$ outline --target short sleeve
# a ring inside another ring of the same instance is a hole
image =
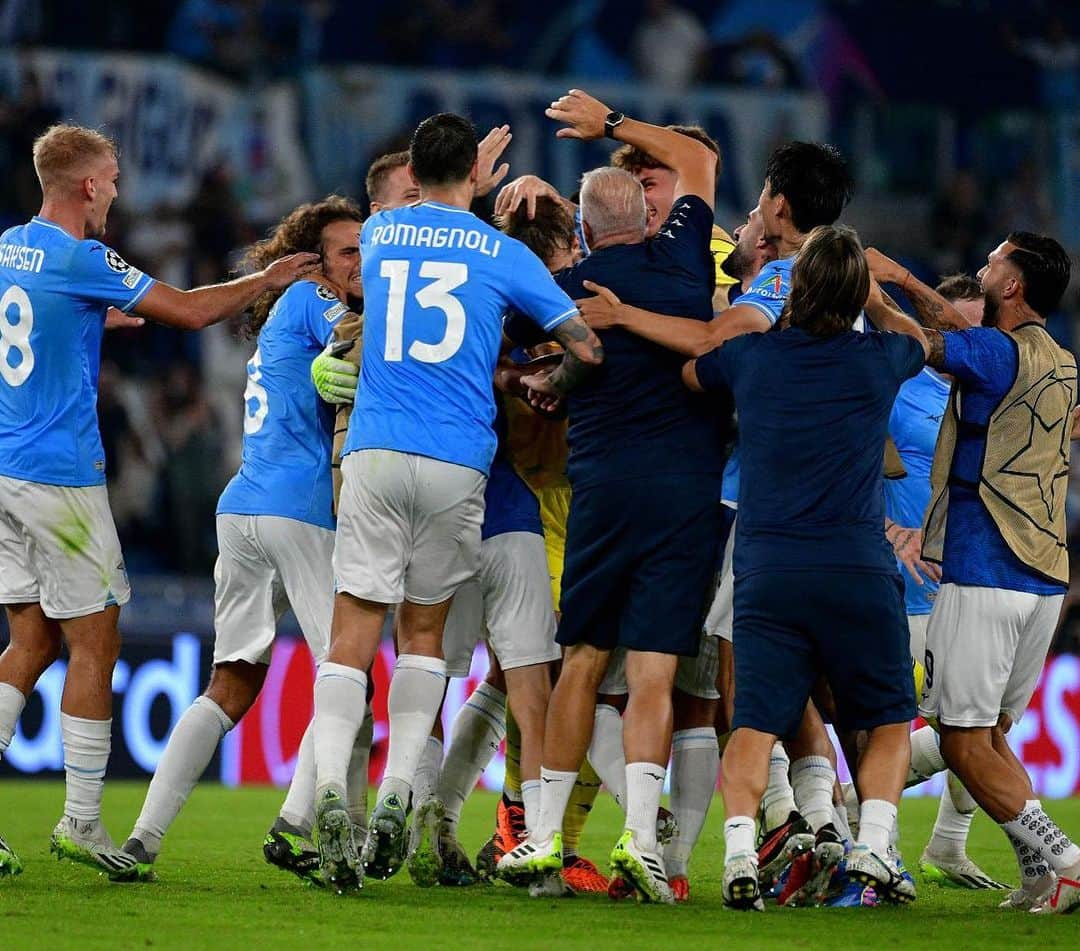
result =
[[[695,373],[700,384],[705,391],[712,391],[721,389],[732,390],[734,383],[734,370],[738,363],[739,353],[743,351],[751,338],[756,335],[745,335],[728,341],[721,346],[700,357],[695,360]]]
[[[750,288],[738,298],[738,306],[751,306],[764,316],[774,326],[780,318],[790,290],[789,273],[785,268],[778,266],[779,262],[772,262],[763,268]]]
[[[349,312],[348,308],[329,288],[314,282],[303,282],[299,291],[304,294],[304,323],[308,333],[323,347],[332,339],[335,327],[345,314]]]
[[[697,195],[685,195],[675,201],[667,218],[654,237],[650,239],[650,250],[658,257],[668,261],[684,270],[690,262],[701,261],[712,275],[717,267],[711,247],[714,223],[712,209]]]
[[[963,383],[984,385],[990,387],[1007,387],[1015,377],[1018,355],[1016,345],[1006,334],[995,328],[985,327],[976,327],[965,330],[943,333],[944,357],[940,370],[954,376]]]
[[[73,293],[81,298],[117,308],[126,312],[132,310],[155,283],[153,279],[128,263],[116,252],[97,241],[86,241],[79,244],[74,253],[71,262],[71,280]]]
[[[896,333],[879,334],[888,360],[898,381],[902,382],[918,374],[925,364],[925,352],[921,343],[915,338],[909,335]]]
[[[517,255],[509,263],[506,287],[506,292],[509,302],[514,308],[543,330],[550,333],[555,327],[579,313],[574,301],[557,285],[551,274],[537,256],[523,245],[515,242],[512,246]]]

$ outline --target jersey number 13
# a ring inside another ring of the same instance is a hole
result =
[[[466,315],[462,304],[451,292],[465,283],[469,277],[467,264],[426,261],[419,265],[419,278],[432,280],[412,295],[421,308],[437,308],[443,311],[446,321],[445,334],[436,344],[414,339],[405,352],[404,343],[404,323],[407,289],[411,262],[406,260],[385,260],[381,263],[380,276],[389,280],[386,326],[385,357],[386,362],[399,362],[403,360],[403,351],[412,359],[426,363],[441,363],[453,357],[461,347],[465,334]]]

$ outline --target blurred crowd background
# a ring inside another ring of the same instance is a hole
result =
[[[60,118],[104,127],[121,141],[121,197],[109,219],[108,242],[140,269],[183,287],[227,279],[244,249],[296,203],[336,190],[364,200],[363,175],[372,157],[403,145],[415,120],[440,107],[467,110],[482,127],[508,120],[515,128],[511,175],[537,171],[569,190],[583,165],[604,162],[603,150],[567,153],[541,114],[546,99],[573,84],[606,94],[612,105],[657,121],[702,121],[726,151],[717,218],[733,228],[756,197],[767,149],[784,138],[815,135],[838,144],[855,167],[860,191],[846,219],[925,279],[980,267],[987,253],[1013,228],[1049,232],[1080,252],[1080,6],[1060,2],[968,0],[583,0],[535,4],[464,0],[414,0],[413,4],[348,0],[111,0],[90,10],[77,0],[0,0],[0,229],[35,214],[40,197],[29,156],[34,136]],[[193,336],[155,327],[108,333],[104,349],[99,406],[113,506],[131,572],[209,575],[216,552],[212,518],[217,496],[239,461],[245,362],[252,349],[239,321]],[[1051,331],[1073,349],[1080,341],[1080,280],[1075,282]],[[1080,651],[1080,607],[1061,627],[1059,649]],[[1070,480],[1071,531],[1080,550],[1080,464]],[[708,118],[730,116],[718,131]]]

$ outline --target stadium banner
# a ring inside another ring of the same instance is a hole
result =
[[[128,641],[114,675],[113,744],[109,772],[112,777],[148,778],[158,763],[170,730],[207,683],[212,655],[212,639],[181,631],[168,637]],[[231,785],[272,783],[283,787],[293,775],[299,744],[312,712],[313,660],[302,640],[282,636],[275,644],[266,683],[257,703],[227,737],[205,776]],[[1050,798],[1080,795],[1080,657],[1064,655],[1048,659],[1028,712],[1009,734],[1009,743],[1030,772],[1037,794]],[[58,708],[67,664],[57,660],[41,678],[21,720],[13,741],[0,764],[0,776],[24,775],[58,778],[64,769]],[[386,687],[395,662],[392,642],[383,640],[374,665],[375,698],[373,704],[375,727],[370,779],[376,783],[384,768],[387,732]],[[450,680],[442,717],[447,737],[454,717],[487,669],[486,649],[478,645],[469,678]],[[501,753],[496,755],[481,781],[484,788],[501,789],[504,765]],[[942,775],[908,791],[908,795],[938,795],[945,779]]]
[[[181,206],[192,198],[206,173],[224,164],[253,221],[273,220],[313,194],[309,166],[301,142],[297,84],[282,82],[251,90],[172,58],[122,53],[98,53],[32,49],[0,51],[0,87],[17,96],[24,77],[31,74],[37,78],[45,105],[58,111],[61,118],[105,131],[119,142],[121,173],[120,193],[125,207],[144,212],[161,205]]]
[[[407,147],[409,133],[422,118],[446,110],[469,115],[483,135],[489,128],[509,122],[514,139],[504,157],[511,163],[510,177],[532,172],[555,184],[565,194],[572,194],[582,170],[607,163],[614,144],[609,141],[585,143],[555,138],[556,124],[544,116],[544,109],[575,84],[572,78],[554,79],[494,73],[490,74],[427,70],[412,71],[356,66],[314,68],[304,73],[304,115],[317,178],[323,189],[360,194],[367,166],[379,153]],[[730,215],[734,227],[758,201],[767,157],[776,144],[792,138],[824,140],[828,124],[827,104],[820,96],[810,93],[740,89],[700,90],[672,93],[634,82],[590,83],[586,90],[627,115],[659,124],[697,123],[719,142],[722,156],[718,212],[722,223]]]

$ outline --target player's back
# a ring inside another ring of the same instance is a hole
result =
[[[681,373],[686,357],[625,331],[614,329],[599,332],[605,353],[605,363],[570,395],[569,472],[576,487],[616,479],[647,475],[721,472],[725,428],[717,397],[692,393],[683,385]],[[645,242],[603,247],[556,277],[572,298],[590,295],[582,284],[587,279],[612,290],[624,303],[662,314],[711,321],[714,263],[708,247],[712,232],[712,212],[702,200],[691,195],[677,201],[662,230]]]
[[[577,311],[532,252],[463,209],[428,201],[371,216],[361,232],[362,277],[365,290],[365,323],[360,383],[344,451],[386,449],[426,456],[487,472],[495,449],[492,378],[500,347],[503,313],[513,305],[549,331]]]
[[[105,483],[105,463],[96,414],[97,384],[105,313],[110,305],[126,310],[134,307],[154,282],[97,240],[78,240],[53,223],[37,216],[26,224],[14,227],[0,235],[0,475],[56,485],[83,486]]]
[[[288,288],[275,304],[258,337],[257,348],[247,365],[248,384],[244,394],[245,406],[242,466],[224,491],[218,505],[218,514],[269,515],[291,518],[333,530],[330,458],[334,411],[319,398],[310,377],[310,363],[320,353],[347,309],[330,290],[312,281],[299,281]]]

